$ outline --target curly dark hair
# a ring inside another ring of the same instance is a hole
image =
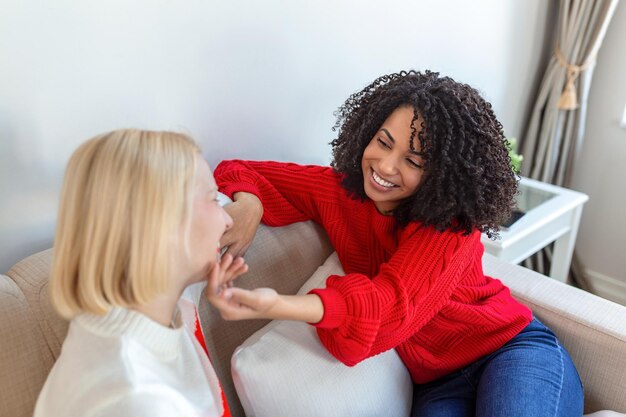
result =
[[[490,103],[484,100],[474,88],[434,72],[403,71],[378,78],[362,90],[350,96],[335,113],[337,121],[333,129],[339,134],[331,143],[333,151],[332,167],[343,176],[342,184],[353,198],[366,199],[361,161],[364,150],[389,115],[400,106],[410,106],[414,109],[413,124],[420,114],[423,120],[419,133],[412,127],[410,146],[414,150],[414,139],[418,138],[424,163],[424,175],[415,194],[401,202],[393,212],[396,222],[403,227],[413,220],[441,231],[448,229],[469,234],[476,228],[493,239],[497,237],[500,224],[509,217],[515,204],[514,198],[517,192],[518,178],[513,171],[508,153],[509,144],[504,136],[501,123],[497,120]]]

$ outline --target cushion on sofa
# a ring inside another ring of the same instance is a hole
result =
[[[234,353],[232,359],[233,378],[238,395],[247,415],[256,417],[295,416],[357,417],[372,416],[409,416],[412,394],[412,383],[409,374],[394,349],[366,360],[353,367],[347,367],[331,356],[321,344],[313,327],[301,322],[283,321],[273,321],[246,340]],[[343,274],[337,255],[333,253],[298,292],[303,295],[313,288],[323,287],[328,276],[332,274]]]
[[[408,416],[412,394],[412,384],[408,373],[394,350],[369,359],[351,368],[345,366],[332,357],[321,344],[313,328],[303,323],[284,321],[273,321],[246,340],[232,355],[232,368],[234,383],[247,415],[257,417],[283,415],[314,416]],[[598,404],[612,403],[617,410],[623,409],[623,376],[618,375],[624,355],[623,320],[607,320],[607,315],[623,312],[622,307],[518,266],[506,263],[486,254],[483,262],[486,273],[503,279],[518,299],[531,307],[540,319],[553,328],[570,351],[581,372],[583,383],[587,378],[586,401],[586,413],[599,410]],[[343,273],[337,257],[334,252],[297,293],[304,294],[314,288],[323,287],[328,275]],[[596,355],[590,357],[578,349],[576,340],[583,341],[583,345],[597,344]],[[619,416],[626,415],[606,410],[588,416]],[[580,309],[594,308],[581,316]],[[607,381],[618,382],[616,386],[608,386]],[[598,392],[597,387],[603,387],[604,392]],[[608,327],[597,326],[604,322]],[[587,322],[580,317],[589,317]]]

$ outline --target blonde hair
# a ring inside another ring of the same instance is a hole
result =
[[[189,216],[199,149],[192,139],[180,133],[144,131],[128,129],[114,131],[93,138],[82,144],[71,157],[65,172],[54,245],[54,255],[50,285],[53,304],[62,317],[69,318],[81,312],[104,314],[113,306],[128,307],[134,304],[145,304],[168,288],[172,267],[173,250],[179,242],[181,228]]]

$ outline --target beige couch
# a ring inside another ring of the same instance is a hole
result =
[[[609,409],[626,413],[626,308],[520,267],[504,263],[485,254],[484,265],[487,273],[503,280],[519,300],[531,307],[538,317],[556,332],[570,352],[580,372],[585,388],[586,412]],[[34,404],[47,374],[58,356],[67,330],[67,323],[56,315],[51,307],[47,294],[47,282],[52,253],[50,249],[21,260],[4,275],[0,275],[0,416],[17,417],[32,415]],[[311,223],[299,223],[287,227],[275,228],[261,227],[246,257],[251,271],[241,278],[239,284],[244,287],[271,286],[283,293],[295,293],[331,253],[332,249],[323,231]],[[234,416],[242,416],[243,412],[230,378],[230,360],[233,350],[253,333],[267,323],[262,321],[225,322],[205,302],[200,312],[212,360],[223,384]]]

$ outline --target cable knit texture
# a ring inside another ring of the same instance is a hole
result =
[[[221,191],[229,196],[238,191],[246,191],[258,196],[264,207],[263,222],[271,226],[280,226],[300,221],[313,220],[324,227],[338,255],[346,275],[328,277],[326,288],[310,291],[320,297],[324,306],[324,315],[321,321],[315,324],[320,340],[332,355],[349,366],[394,347],[407,367],[415,383],[425,383],[452,372],[499,348],[523,329],[533,318],[530,310],[513,299],[508,289],[498,280],[484,275],[482,268],[483,247],[478,230],[467,236],[447,231],[441,232],[414,222],[401,230],[392,218],[379,213],[373,202],[350,198],[340,184],[340,176],[329,167],[305,166],[289,163],[242,161],[223,161],[216,169],[214,174]]]

